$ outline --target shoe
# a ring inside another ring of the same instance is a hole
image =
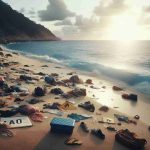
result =
[[[105,139],[105,135],[102,133],[101,129],[93,129],[91,130],[91,134],[92,134],[98,137],[99,138],[104,140]]]
[[[88,127],[87,127],[86,123],[82,122],[81,122],[80,126],[83,130],[84,131],[88,133],[89,131]]]

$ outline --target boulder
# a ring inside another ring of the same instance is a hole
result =
[[[51,90],[51,93],[56,95],[60,95],[64,93],[60,88],[55,88]]]
[[[52,85],[56,85],[56,81],[54,77],[50,76],[46,76],[45,78],[45,82]]]
[[[73,75],[75,76],[71,76],[69,80],[71,80],[69,81],[73,83],[82,84],[83,83],[82,79],[79,78],[78,75]]]
[[[87,79],[86,82],[88,84],[93,84],[91,79]]]
[[[46,88],[36,87],[34,90],[34,96],[44,96],[46,93]]]

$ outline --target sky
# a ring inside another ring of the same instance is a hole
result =
[[[35,22],[43,25],[50,30],[57,36],[65,40],[130,40],[150,40],[150,0],[33,0],[35,1],[27,0],[2,0],[7,3],[14,9],[18,11]]]

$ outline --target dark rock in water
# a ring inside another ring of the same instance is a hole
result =
[[[122,94],[122,98],[125,99],[131,100],[136,102],[138,100],[138,96],[135,94]]]
[[[13,54],[18,55],[20,54],[16,52],[12,52]]]
[[[71,81],[69,82],[80,84],[84,83],[83,82],[78,76],[79,75],[73,75],[75,76],[71,76],[69,80]]]
[[[86,82],[88,84],[93,84],[91,79],[87,79]]]
[[[20,75],[20,79],[25,81],[29,80],[32,80],[32,77],[24,75]]]
[[[34,90],[34,96],[44,96],[46,93],[46,88],[36,87]]]
[[[12,54],[6,54],[5,57],[12,57]]]
[[[50,76],[46,76],[45,78],[45,82],[52,85],[56,85],[56,81],[54,77]]]
[[[64,92],[59,88],[55,88],[51,90],[51,93],[57,95],[63,94]]]

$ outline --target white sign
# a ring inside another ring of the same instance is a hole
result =
[[[32,126],[32,124],[29,118],[27,117],[10,117],[6,118],[0,118],[0,121],[4,123],[5,123],[11,127],[9,128],[15,128],[24,127],[28,127]]]

